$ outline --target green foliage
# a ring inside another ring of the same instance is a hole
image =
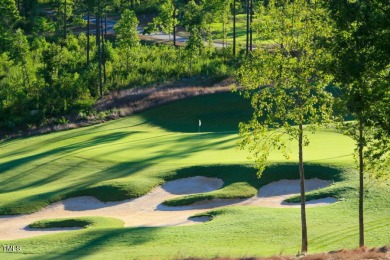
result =
[[[111,80],[113,88],[120,88],[136,86],[143,86],[152,83],[166,80],[197,76],[209,77],[216,76],[224,76],[229,75],[230,71],[224,64],[222,53],[217,52],[211,57],[207,52],[200,55],[193,54],[191,50],[187,51],[170,46],[163,45],[157,46],[140,46],[133,48],[122,49],[122,55],[117,55],[113,67],[113,76]]]
[[[2,14],[0,22],[1,22],[2,26],[0,30],[1,32],[6,29],[11,27],[16,23],[19,18],[18,11],[16,7],[15,2],[14,0],[2,0],[0,4],[0,13]]]
[[[390,138],[387,132],[381,128],[369,126],[364,127],[364,136],[361,141],[361,138],[359,132],[359,121],[346,121],[339,124],[340,131],[344,134],[350,137],[354,140],[357,145],[354,156],[355,158],[356,165],[359,165],[359,156],[358,149],[361,144],[363,148],[363,155],[364,161],[363,170],[372,178],[383,179],[381,178],[389,179],[390,165]]]
[[[318,47],[318,40],[322,37],[329,37],[328,21],[326,12],[317,4],[301,1],[278,3],[271,1],[267,7],[263,7],[260,14],[268,18],[261,21],[256,29],[262,34],[272,36],[275,42],[275,47],[272,51],[259,49],[255,51],[237,73],[238,79],[243,86],[242,92],[244,96],[251,99],[251,103],[255,111],[250,123],[240,123],[240,135],[244,138],[240,142],[240,148],[248,147],[254,156],[260,173],[264,170],[271,149],[281,150],[287,158],[289,153],[286,149],[286,140],[298,139],[301,131],[294,126],[307,124],[307,129],[314,130],[317,125],[328,121],[331,113],[331,95],[325,91],[326,83],[324,76],[317,69],[322,62],[327,58],[326,52]],[[306,137],[304,144],[310,143]]]
[[[144,32],[149,34],[153,32],[157,32],[161,30],[166,33],[170,35],[173,30],[174,26],[178,25],[177,12],[178,14],[178,9],[175,5],[176,0],[165,0],[159,7],[159,12],[157,17],[153,18],[153,21],[149,23],[147,27]]]
[[[36,35],[40,35],[44,33],[49,34],[49,35],[54,33],[55,31],[55,24],[51,21],[44,17],[36,17],[34,21],[34,26],[32,30],[33,34]]]
[[[364,162],[363,168],[374,176],[388,175],[390,162],[390,112],[389,108],[390,92],[389,76],[390,70],[390,56],[388,50],[390,46],[389,21],[388,16],[390,12],[390,8],[386,1],[377,0],[373,1],[352,1],[336,2],[330,1],[328,7],[335,22],[334,39],[329,46],[333,54],[333,59],[330,70],[334,78],[334,82],[339,86],[342,96],[337,100],[344,109],[338,113],[342,115],[350,114],[358,121],[343,123],[342,128],[344,133],[356,140],[357,150],[362,149]],[[350,10],[355,10],[352,14],[346,14]],[[361,128],[363,134],[358,133]]]
[[[137,46],[139,44],[139,40],[137,30],[138,21],[136,16],[134,12],[130,10],[125,10],[121,15],[121,19],[116,23],[114,27],[117,37],[118,45],[122,47],[123,48],[129,48]]]
[[[99,58],[95,35],[89,35],[89,42],[87,35],[83,32],[76,36],[69,31],[65,39],[63,33],[65,19],[69,29],[79,29],[74,27],[86,25],[76,21],[86,12],[93,14],[97,12],[97,1],[66,1],[66,18],[64,17],[65,0],[58,0],[49,2],[21,1],[22,19],[20,19],[14,2],[2,2],[3,24],[9,25],[1,28],[0,47],[3,55],[0,61],[2,69],[0,80],[0,124],[3,133],[26,127],[38,127],[42,124],[58,122],[53,117],[66,117],[81,111],[90,113],[94,102],[99,95]],[[226,56],[223,52],[216,50],[203,51],[203,40],[206,20],[190,11],[194,9],[202,11],[205,3],[167,2],[160,6],[161,21],[158,26],[166,30],[179,22],[169,14],[175,8],[188,11],[183,17],[193,32],[186,50],[166,46],[140,45],[136,29],[138,22],[135,12],[127,9],[128,5],[136,11],[140,8],[158,7],[156,0],[145,3],[134,1],[129,2],[115,1],[112,6],[125,9],[115,27],[117,37],[115,41],[106,40],[101,59],[105,66],[103,73],[104,83],[102,88],[103,94],[111,90],[133,87],[146,86],[160,81],[188,78],[223,78],[231,74],[231,64],[226,62]],[[105,14],[115,11],[107,1],[101,1],[101,11]],[[205,12],[212,13],[214,8],[206,8]],[[39,12],[38,10],[50,10],[50,12]],[[87,47],[89,51],[89,58],[87,63]],[[17,29],[19,25],[25,29]]]
[[[4,0],[0,2],[0,15],[1,13],[0,22],[1,23],[0,30],[0,53],[12,50],[12,38],[13,34],[16,24],[20,18],[18,14],[18,11],[15,4],[15,1],[11,0]]]

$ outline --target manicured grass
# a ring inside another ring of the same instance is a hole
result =
[[[255,193],[258,188],[272,181],[286,178],[298,179],[296,143],[289,144],[292,151],[290,160],[285,159],[276,151],[270,155],[271,164],[260,179],[256,179],[256,173],[247,157],[248,152],[236,150],[238,121],[247,119],[250,114],[249,106],[237,96],[226,94],[218,94],[176,102],[141,114],[99,125],[73,130],[0,142],[0,213],[4,215],[32,212],[61,199],[83,195],[92,195],[103,201],[118,200],[140,196],[168,180],[200,175],[224,179],[224,186],[217,191],[182,197],[171,203],[180,205],[209,198],[244,197]],[[192,256],[198,257],[296,254],[300,247],[300,218],[299,209],[276,209],[256,207],[230,207],[207,212],[214,218],[211,222],[190,226],[143,228],[122,227],[118,225],[98,224],[81,230],[10,241],[0,241],[4,244],[22,245],[23,251],[11,254],[0,252],[0,258],[20,258],[26,256],[31,259],[51,259],[57,257],[62,259],[89,258],[172,259]],[[342,248],[355,248],[358,242],[357,213],[357,176],[352,155],[354,147],[352,140],[330,129],[323,129],[315,134],[309,134],[310,146],[304,149],[306,176],[334,180],[334,184],[326,188],[308,193],[308,199],[330,196],[338,198],[339,202],[328,206],[308,209],[309,251],[314,252],[327,251]],[[367,190],[365,207],[366,217],[366,240],[368,246],[380,246],[390,243],[389,186],[374,182]],[[201,134],[197,132],[199,118],[202,122]],[[104,220],[93,218],[94,223]],[[91,219],[87,217],[73,220]],[[47,219],[42,225],[50,223]]]
[[[244,164],[248,163],[246,151],[236,151],[235,146],[237,136],[233,133],[180,133],[168,132],[160,128],[153,127],[148,124],[137,125],[144,118],[134,117],[117,121],[104,125],[7,142],[1,144],[2,151],[6,151],[0,159],[3,181],[0,190],[0,198],[2,202],[0,209],[0,214],[16,214],[33,212],[58,200],[81,195],[91,195],[103,201],[113,201],[137,197],[145,194],[154,187],[161,184],[170,176],[174,176],[175,169],[199,165],[222,164]],[[314,162],[322,159],[322,162],[330,163],[339,161],[350,155],[350,149],[343,145],[349,142],[348,138],[330,131],[324,131],[312,136],[312,145],[307,149],[308,153],[306,160]],[[284,160],[280,154],[274,153],[270,158],[274,161]],[[334,137],[335,143],[329,143],[326,139]],[[316,147],[321,149],[321,153],[317,152]],[[296,159],[293,153],[292,160]]]
[[[117,219],[105,217],[79,217],[81,218],[63,219],[48,219],[42,220],[32,223],[27,227],[32,228],[42,229],[51,228],[62,228],[79,227],[83,228],[92,227],[96,228],[101,227],[99,228],[118,227],[123,227],[124,224],[123,221]]]

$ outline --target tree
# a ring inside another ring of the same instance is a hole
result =
[[[145,33],[149,33],[156,32],[161,30],[165,33],[169,35],[169,41],[170,39],[170,33],[172,32],[174,37],[173,42],[175,47],[176,45],[176,30],[175,30],[178,23],[177,14],[178,9],[177,9],[175,0],[165,0],[159,7],[159,13],[148,26],[145,30]]]
[[[193,50],[194,52],[198,51],[200,53],[204,46],[202,39],[202,32],[205,27],[205,22],[203,10],[201,5],[199,5],[192,0],[182,8],[183,14],[181,21],[181,26],[182,24],[189,33],[190,31],[190,36],[186,46],[188,50],[189,49]]]
[[[114,29],[116,33],[117,37],[118,45],[120,46],[124,46],[133,47],[138,45],[139,43],[138,33],[137,32],[138,20],[134,12],[130,10],[125,10],[122,14],[120,20],[115,24]]]
[[[257,29],[261,33],[273,39],[275,43],[272,50],[257,49],[248,58],[237,74],[238,81],[242,86],[242,92],[246,98],[250,98],[254,111],[252,119],[247,123],[240,123],[241,148],[247,148],[254,155],[260,176],[266,165],[270,151],[274,149],[282,150],[285,156],[288,156],[287,142],[295,139],[298,143],[301,209],[302,244],[300,252],[305,253],[308,249],[305,202],[305,179],[304,170],[303,147],[310,144],[305,131],[313,131],[320,125],[329,120],[332,109],[332,96],[325,91],[326,77],[317,69],[328,57],[325,50],[319,47],[319,43],[322,39],[330,36],[329,24],[326,11],[320,6],[319,1],[298,0],[294,1],[285,0],[281,1],[271,0],[267,6],[263,6],[260,11],[264,18],[259,24]]]
[[[20,18],[18,14],[18,11],[15,5],[15,1],[13,0],[2,0],[0,3],[0,15],[1,13],[0,22],[1,23],[0,30],[0,53],[5,52],[11,49],[12,35],[16,24]]]
[[[90,44],[91,18],[91,14],[94,13],[94,8],[96,4],[96,0],[84,0],[82,4],[81,5],[86,12],[87,20],[87,28],[86,36],[87,40],[86,49],[86,64],[89,65],[90,61]]]
[[[209,0],[204,3],[203,11],[206,13],[208,17],[208,21],[209,27],[212,22],[221,21],[222,23],[222,33],[223,43],[224,47],[225,47],[227,35],[227,29],[229,14],[230,14],[231,0]]]
[[[378,173],[385,171],[389,171],[390,153],[390,109],[389,105],[390,95],[390,55],[389,51],[390,47],[390,6],[387,0],[374,0],[366,1],[358,0],[356,1],[329,1],[328,7],[335,22],[335,37],[332,43],[333,61],[331,71],[335,78],[335,83],[340,86],[342,94],[341,100],[347,109],[347,113],[353,115],[356,121],[344,125],[346,129],[345,133],[353,137],[356,142],[359,173],[359,246],[364,246],[364,177],[367,172]]]
[[[126,58],[126,72],[129,73],[129,59],[131,55],[131,49],[139,45],[139,40],[137,30],[138,20],[134,12],[130,10],[125,10],[122,14],[120,19],[114,27],[117,35],[117,43],[119,48],[124,54]]]
[[[233,3],[233,56],[236,56],[236,15],[237,9],[236,0],[234,0]]]
[[[17,6],[19,11],[19,14],[24,16],[27,19],[32,18],[30,17],[36,15],[37,12],[36,11],[38,5],[38,1],[36,0],[18,0]],[[21,12],[22,11],[24,12]]]
[[[67,32],[67,23],[68,19],[72,16],[73,8],[73,1],[71,0],[57,0],[57,18],[58,34],[62,34],[64,39],[66,38]]]

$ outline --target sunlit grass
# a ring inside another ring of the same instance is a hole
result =
[[[219,94],[180,101],[133,116],[99,125],[67,131],[0,142],[0,172],[1,176],[0,197],[0,210],[2,214],[32,212],[61,199],[83,195],[92,195],[101,200],[118,200],[140,196],[166,181],[181,178],[199,175],[222,178],[225,184],[220,190],[188,197],[180,197],[175,203],[179,205],[208,198],[248,196],[256,192],[258,188],[272,181],[284,178],[298,179],[296,144],[290,142],[291,158],[287,161],[277,150],[270,155],[273,165],[268,168],[261,179],[257,179],[247,152],[236,150],[237,134],[237,123],[250,117],[249,106],[237,96]],[[202,257],[289,254],[297,253],[300,247],[300,209],[276,209],[256,207],[231,207],[208,212],[214,219],[210,222],[193,226],[172,227],[136,228],[104,225],[58,234],[1,242],[5,244],[21,245],[23,250],[14,255],[43,259],[58,257],[62,259],[72,259],[83,256],[87,258],[145,258],[162,259],[195,256]],[[308,209],[309,251],[316,252],[356,247],[358,239],[357,216],[357,176],[352,155],[354,147],[353,140],[330,129],[322,129],[315,134],[309,134],[310,144],[304,151],[307,178],[317,177],[334,180],[334,185],[308,194],[308,199],[330,196],[338,198],[339,202],[329,206]],[[366,239],[369,246],[389,244],[390,223],[388,186],[375,182],[366,192]],[[0,251],[0,258],[11,256]],[[202,127],[198,128],[198,119],[202,120]]]

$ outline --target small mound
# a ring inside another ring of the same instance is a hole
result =
[[[212,178],[200,176],[196,176],[194,177],[186,178],[170,181],[162,185],[162,188],[166,191],[172,194],[178,195],[189,194],[208,192],[219,189],[223,186],[223,180],[216,178]]]
[[[79,218],[71,218],[51,219],[47,219],[34,222],[28,225],[26,229],[29,230],[39,229],[52,230],[74,230],[91,227],[91,226],[96,227],[123,227],[124,222],[118,219],[106,217],[83,217]]]
[[[84,228],[92,224],[92,222],[87,220],[75,219],[54,219],[52,220],[43,220],[32,223],[27,227],[30,228],[39,229],[43,229],[50,228],[48,229],[55,228],[78,228],[76,227]]]
[[[191,221],[199,223],[207,222],[212,220],[212,218],[208,216],[200,216],[198,217],[193,217],[187,218]]]

